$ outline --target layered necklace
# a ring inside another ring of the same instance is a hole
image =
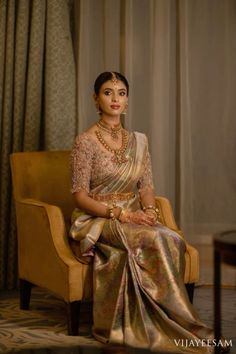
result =
[[[115,163],[120,164],[124,163],[128,161],[127,157],[125,155],[128,143],[128,132],[124,129],[122,128],[121,124],[118,125],[114,127],[108,127],[101,119],[100,121],[96,123],[98,130],[94,131],[99,141],[103,146],[105,149],[114,154],[115,155],[111,158]],[[109,145],[105,140],[103,134],[103,132],[110,134],[113,140],[117,140],[118,138],[118,133],[121,132],[122,139],[122,143],[120,148],[119,149],[115,149],[110,146]]]
[[[96,124],[99,129],[106,132],[106,133],[110,134],[112,139],[114,140],[118,140],[118,134],[122,129],[122,127],[121,123],[113,127],[107,126],[106,123],[105,124],[101,118]]]

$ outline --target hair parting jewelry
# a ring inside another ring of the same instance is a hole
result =
[[[116,77],[115,73],[113,72],[111,72],[112,78],[111,80],[115,88],[117,86],[118,80]]]

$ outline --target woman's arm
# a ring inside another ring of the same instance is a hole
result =
[[[74,197],[77,207],[81,209],[89,214],[96,216],[109,218],[110,216],[110,212],[108,207],[102,203],[91,198],[85,190],[80,190],[80,191],[73,193]],[[112,210],[115,217],[116,218],[118,218],[121,211],[121,207],[117,207]]]
[[[153,220],[152,216],[148,215],[142,211],[133,212],[125,210],[121,213],[122,209],[120,207],[116,207],[112,208],[107,206],[100,202],[95,200],[89,196],[91,172],[92,170],[92,162],[94,151],[94,146],[88,136],[84,134],[78,138],[72,150],[71,160],[72,174],[72,188],[71,190],[74,196],[75,202],[77,207],[83,210],[89,214],[100,217],[113,218],[119,219],[122,222],[126,222],[138,224],[144,224],[151,225],[153,224]]]
[[[155,206],[155,199],[154,190],[151,188],[146,188],[140,191],[139,192],[141,204],[144,207],[151,206],[149,205]]]
[[[76,204],[79,208],[91,215],[102,217],[110,218],[110,212],[109,208],[105,205],[91,198],[86,191],[82,190],[74,193],[74,196]],[[133,212],[124,210],[124,213],[121,214],[122,208],[118,207],[113,207],[112,212],[115,218],[124,223],[129,223],[149,225],[153,225],[153,216],[148,214],[141,211]]]
[[[156,210],[155,201],[154,189],[153,180],[152,170],[151,159],[148,148],[148,141],[147,143],[147,147],[145,156],[144,161],[143,175],[141,177],[138,182],[138,186],[140,199],[141,206],[142,208],[145,212],[145,214],[152,218],[152,222],[154,223],[157,221],[158,215],[158,211]]]

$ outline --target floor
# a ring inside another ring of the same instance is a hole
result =
[[[103,345],[94,340],[91,334],[91,315],[89,304],[84,304],[82,311],[80,329],[80,335],[76,337],[67,336],[65,307],[62,301],[55,298],[51,295],[41,289],[35,288],[32,295],[30,311],[23,311],[19,309],[19,295],[18,291],[1,292],[0,311],[0,353],[41,354],[109,354],[146,354],[151,353],[147,350],[140,350],[132,348]],[[211,244],[204,245],[194,245],[200,251],[200,263],[201,275],[195,291],[194,302],[194,306],[200,317],[203,321],[211,327],[213,326],[213,252]],[[230,354],[236,354],[236,283],[236,269],[228,266],[222,266],[222,281],[223,285],[222,294],[222,331],[224,336],[232,345]]]
[[[200,279],[198,284],[201,285],[213,285],[213,273],[214,265],[213,252],[213,248],[212,244],[206,243],[208,244],[197,244],[193,245],[198,249],[200,256]],[[222,270],[221,281],[222,279],[222,285],[227,287],[228,286],[236,287],[236,267],[233,267],[228,265],[222,264],[221,268]]]

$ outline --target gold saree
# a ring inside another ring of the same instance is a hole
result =
[[[183,280],[184,266],[185,241],[176,233],[161,224],[151,227],[126,223],[122,224],[117,220],[106,219],[85,214],[76,209],[73,214],[70,235],[76,245],[73,249],[75,253],[82,262],[93,261],[94,276],[93,301],[93,334],[99,341],[126,345],[142,348],[148,348],[153,351],[164,352],[176,352],[209,353],[213,350],[208,346],[199,345],[201,339],[206,340],[212,337],[212,331],[201,322],[189,301]],[[101,195],[109,193],[134,193],[133,197],[126,200],[117,200],[117,204],[134,211],[140,209],[138,193],[140,188],[150,187],[151,181],[146,175],[146,183],[143,179],[150,169],[147,140],[145,135],[136,132],[130,134],[127,152],[128,161],[120,166],[106,167],[109,173],[98,170],[104,169],[100,162],[95,167],[97,155],[108,161],[111,158],[97,147],[95,142],[84,133],[75,146],[72,154],[74,161],[74,191],[84,188],[94,195]],[[80,181],[84,176],[85,168],[89,171],[86,183]],[[176,344],[180,341],[191,344],[184,347]],[[87,155],[84,163],[83,154]],[[93,149],[90,155],[88,149]]]

